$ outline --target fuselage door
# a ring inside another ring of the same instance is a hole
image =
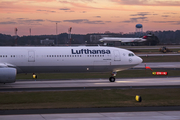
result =
[[[35,52],[33,51],[28,51],[28,62],[35,62]]]
[[[114,53],[114,61],[121,61],[120,54],[118,50],[115,50]]]

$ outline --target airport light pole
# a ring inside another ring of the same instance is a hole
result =
[[[57,21],[56,23],[56,45],[58,45],[58,37],[57,32],[58,30],[57,25]]]
[[[17,34],[18,29],[16,27],[15,30],[15,44],[17,47],[17,37],[18,39]]]
[[[71,26],[68,30],[69,34],[70,46],[71,44],[71,32],[72,28]]]
[[[31,37],[31,28],[29,29],[30,35]]]

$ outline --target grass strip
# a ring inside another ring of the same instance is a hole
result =
[[[45,92],[13,92],[15,93],[10,92],[0,93],[0,105],[0,109],[26,109],[59,108],[74,108],[95,107],[116,107],[137,106],[171,106],[180,105],[180,88],[175,88],[177,89],[128,89],[120,90],[122,89],[104,90],[88,90],[80,91],[82,90],[76,91],[67,91]],[[140,103],[135,101],[135,97],[138,93],[142,98],[142,102]]]
[[[163,56],[163,53],[162,56],[147,56],[149,57],[144,56],[140,57],[142,58],[144,63],[149,62],[180,62],[180,55],[178,56]]]
[[[58,80],[63,79],[86,79],[99,78],[97,79],[103,78],[108,79],[110,77],[111,73],[107,72],[103,73],[98,72],[100,73],[41,73],[35,74],[39,77],[36,79],[60,79]],[[134,78],[151,77],[162,77],[162,76],[158,76],[152,75],[152,71],[148,70],[126,70],[122,71],[118,72],[118,73],[116,77],[117,78]],[[162,69],[158,69],[160,70],[153,69],[154,72],[159,71],[164,72],[168,72],[168,76],[163,76],[165,77],[175,76],[179,76],[180,70]],[[32,79],[32,74],[28,73],[30,74],[18,74],[16,78],[17,79]]]
[[[143,52],[152,53],[150,52],[154,53],[155,52],[159,54],[166,54],[164,53],[159,51],[159,47],[158,49],[129,49],[130,51],[139,53]],[[171,52],[167,52],[167,53],[172,54],[175,52],[178,52],[180,49],[168,49],[172,51]]]

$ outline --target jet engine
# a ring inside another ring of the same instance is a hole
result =
[[[17,72],[16,68],[10,68],[6,67],[8,68],[4,67],[2,68],[0,68],[0,83],[11,83],[16,81],[16,76]]]

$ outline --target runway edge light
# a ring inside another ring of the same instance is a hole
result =
[[[137,102],[141,102],[142,100],[141,96],[137,95],[136,94],[135,99]]]
[[[37,74],[36,76],[33,72],[33,79],[37,79]]]

